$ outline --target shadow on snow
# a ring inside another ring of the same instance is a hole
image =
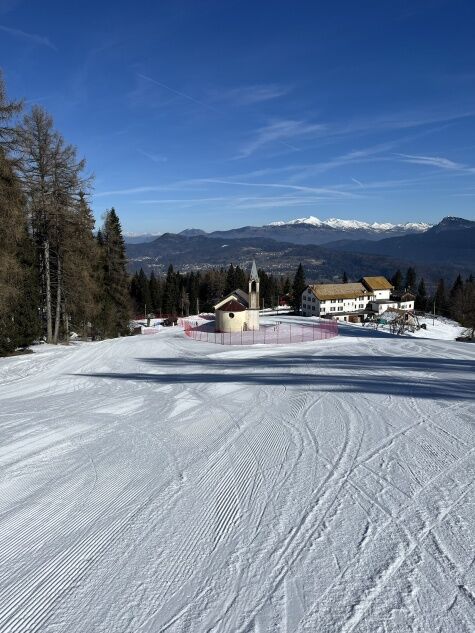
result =
[[[284,355],[242,359],[218,359],[205,357],[169,358],[150,358],[138,359],[139,362],[155,366],[165,373],[122,373],[118,372],[78,374],[76,376],[169,384],[205,384],[236,383],[252,385],[291,386],[320,391],[377,394],[433,399],[475,400],[475,362],[471,360],[445,358],[393,356],[357,356],[317,355],[310,356]],[[313,369],[319,373],[310,373]]]

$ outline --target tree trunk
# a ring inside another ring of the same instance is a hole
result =
[[[53,343],[52,324],[52,317],[51,294],[50,260],[50,251],[49,242],[47,239],[44,243],[44,264],[45,286],[45,291],[46,295],[45,299],[46,309],[47,335],[47,343]]]
[[[66,307],[65,303],[63,303],[63,319],[65,338],[65,343],[68,344],[69,342],[69,315],[67,314]]]
[[[59,340],[59,334],[61,311],[61,281],[62,283],[61,274],[61,259],[58,253],[57,260],[57,281],[56,304],[55,322],[54,337],[53,344],[57,344]]]

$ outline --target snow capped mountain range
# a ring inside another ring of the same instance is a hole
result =
[[[299,218],[288,221],[278,221],[272,222],[267,226],[278,226],[306,224],[321,228],[327,228],[341,230],[363,230],[379,232],[381,233],[393,231],[418,232],[424,232],[433,226],[431,224],[423,223],[405,223],[401,224],[383,223],[375,222],[371,223],[355,220],[343,220],[335,218],[331,218],[326,220],[322,220],[313,216]]]

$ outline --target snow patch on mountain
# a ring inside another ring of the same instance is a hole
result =
[[[433,225],[426,223],[403,223],[399,224],[385,223],[379,223],[377,222],[371,223],[355,220],[344,220],[335,218],[331,218],[326,220],[322,220],[314,216],[307,216],[309,217],[299,218],[288,221],[278,221],[272,222],[267,226],[280,226],[302,224],[307,224],[321,228],[328,228],[342,230],[366,230],[378,232],[388,232],[396,230],[400,231],[417,232],[423,232],[429,229]]]

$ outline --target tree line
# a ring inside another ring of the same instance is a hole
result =
[[[93,215],[88,202],[93,180],[86,173],[86,161],[78,157],[77,149],[66,141],[54,125],[52,117],[41,107],[37,106],[24,113],[22,103],[8,99],[3,78],[0,74],[0,355],[8,354],[42,337],[49,343],[67,342],[71,330],[86,336],[105,338],[127,333],[131,310],[125,248],[119,219],[113,208],[106,212],[103,225],[95,235]]]
[[[446,280],[441,277],[432,292],[428,291],[424,278],[418,278],[416,270],[410,266],[404,276],[399,268],[390,280],[396,291],[400,293],[406,291],[415,295],[415,306],[417,310],[451,318],[459,322],[462,326],[473,329],[475,328],[475,281],[472,274],[465,279],[459,274],[452,284],[447,284]]]
[[[392,277],[391,282],[397,293],[409,292],[415,296],[415,310],[449,318],[458,322],[464,327],[471,331],[472,339],[475,331],[475,280],[472,274],[465,279],[459,274],[450,286],[444,278],[439,279],[437,284],[429,292],[423,277],[418,278],[415,268],[409,267],[404,276],[399,268]]]
[[[176,271],[171,264],[165,277],[161,277],[152,272],[148,277],[142,268],[133,275],[130,286],[130,291],[135,313],[138,317],[148,313],[167,315],[180,316],[212,311],[215,304],[224,296],[239,288],[247,292],[249,273],[238,266],[231,265],[227,268],[211,269],[203,271],[194,271],[183,273]],[[275,307],[283,296],[287,296],[291,290],[291,282],[288,277],[271,275],[260,269],[258,272],[260,280],[260,291],[261,307]]]

